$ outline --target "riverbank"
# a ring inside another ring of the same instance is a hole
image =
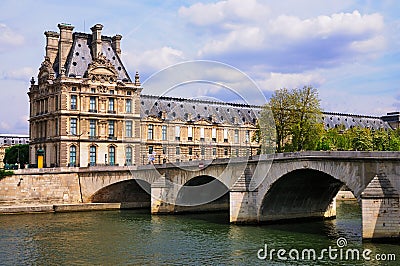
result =
[[[133,203],[91,203],[69,204],[42,204],[20,205],[0,205],[0,214],[11,214],[34,213],[70,212],[87,211],[110,210],[127,209],[144,208],[145,206],[141,203]]]

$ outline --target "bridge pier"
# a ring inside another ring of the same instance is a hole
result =
[[[393,188],[389,180],[387,179],[385,174],[379,174],[374,177],[361,195],[362,209],[362,235],[363,239],[377,239],[400,238],[400,220],[399,199],[399,195],[396,189]]]
[[[250,224],[259,222],[258,216],[257,199],[258,194],[258,190],[250,191],[250,182],[252,177],[252,173],[247,166],[243,173],[235,184],[230,191],[230,222],[233,223]]]
[[[335,218],[336,216],[336,196],[335,196],[332,201],[329,205],[327,209],[324,214],[324,218],[328,218],[327,219],[331,218]]]
[[[170,214],[174,213],[175,209],[175,204],[170,202],[175,202],[176,197],[176,193],[174,193],[174,187],[170,180],[163,176],[151,185],[151,214]]]

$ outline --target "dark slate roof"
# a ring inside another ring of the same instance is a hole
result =
[[[388,180],[385,174],[379,174],[374,177],[363,192],[362,191],[361,197],[364,198],[398,198],[399,194],[396,189],[392,186],[390,180]]]
[[[179,98],[153,96],[147,95],[141,95],[141,117],[143,118],[151,116],[160,118],[163,111],[166,111],[166,120],[179,120],[188,121],[191,117],[191,121],[195,122],[201,120],[212,122],[212,116],[214,116],[214,123],[239,124],[250,123],[255,125],[257,117],[260,114],[261,108],[260,106],[210,101]]]
[[[73,44],[70,52],[67,59],[66,66],[66,76],[71,77],[84,77],[87,70],[88,66],[92,61],[92,54],[91,47],[92,35],[84,33],[73,33]],[[102,36],[102,52],[106,57],[114,66],[118,73],[118,80],[122,80],[126,82],[131,82],[131,80],[119,57],[112,47],[111,44],[112,40],[111,37]]]
[[[145,95],[141,95],[141,117],[143,118],[151,116],[156,117],[161,117],[162,110],[166,112],[166,120],[174,120],[179,119],[187,122],[190,116],[193,122],[204,119],[210,121],[212,115],[215,115],[215,123],[221,123],[234,124],[235,117],[238,124],[249,123],[254,124],[261,111],[262,107],[260,106],[211,101],[168,97],[164,97]],[[326,129],[338,127],[340,125],[344,125],[346,129],[353,127],[359,127],[375,129],[391,129],[390,125],[378,117],[347,114],[323,112],[322,119]]]
[[[381,129],[391,129],[390,125],[386,122],[381,119],[382,118],[371,116],[365,116],[349,114],[332,113],[328,112],[323,112],[323,119],[325,128],[328,129],[337,127],[340,125],[344,125],[346,129],[353,127],[358,127],[376,129],[374,130]]]

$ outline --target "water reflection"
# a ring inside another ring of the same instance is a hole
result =
[[[375,253],[395,253],[400,260],[400,245],[361,243],[361,219],[360,208],[356,202],[338,204],[338,219],[334,220],[283,224],[275,224],[256,226],[245,226],[229,225],[229,213],[215,213],[166,216],[151,216],[148,211],[119,211],[18,215],[0,216],[0,256],[2,265],[23,265],[27,264],[46,265],[117,265],[136,264],[159,265],[163,264],[178,265],[198,264],[255,265],[265,264],[272,265],[286,265],[281,261],[261,261],[257,259],[257,251],[266,244],[274,248],[295,249],[313,248],[317,250],[334,246],[338,237],[346,237],[349,247],[370,248]],[[345,264],[358,265],[380,265],[375,262],[364,261],[347,263],[325,260],[327,261],[291,261],[289,265],[341,265]]]

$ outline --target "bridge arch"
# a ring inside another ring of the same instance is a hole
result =
[[[150,183],[144,180],[140,179],[131,179],[113,183],[103,187],[98,190],[93,194],[89,197],[89,201],[95,203],[124,203],[128,207],[134,208],[149,207],[151,200],[151,195],[147,192],[150,191]]]
[[[315,169],[296,169],[283,175],[275,181],[264,195],[259,210],[259,219],[261,222],[266,221],[272,221],[286,219],[323,217],[330,204],[340,189],[345,183],[329,174]]]
[[[199,175],[193,177],[187,181],[185,183],[178,191],[175,203],[175,212],[185,212],[214,211],[229,210],[229,188],[225,184],[215,177],[208,175]]]

